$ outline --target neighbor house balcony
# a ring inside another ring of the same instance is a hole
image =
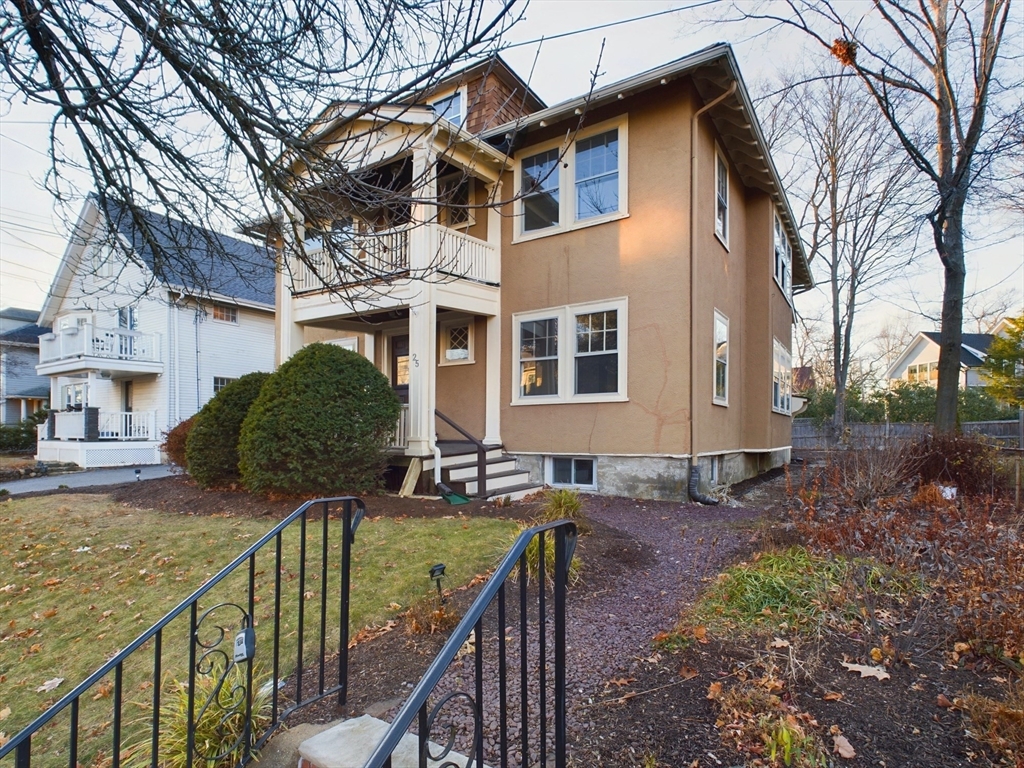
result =
[[[493,285],[499,281],[498,249],[490,243],[436,223],[419,225],[407,225],[370,234],[353,236],[349,252],[333,259],[321,248],[306,251],[307,263],[293,258],[291,265],[291,288],[293,296],[331,290],[376,281],[401,281],[415,276],[442,283],[454,280],[467,280],[482,284]]]
[[[40,358],[36,369],[38,374],[47,376],[79,374],[97,370],[104,378],[122,378],[137,375],[158,374],[163,372],[159,335],[142,333],[124,328],[110,328],[96,327],[89,323],[62,329],[40,337]]]

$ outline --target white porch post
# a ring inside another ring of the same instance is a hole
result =
[[[287,210],[282,218],[282,249],[280,255],[281,262],[276,277],[276,339],[277,345],[275,362],[277,367],[286,361],[303,346],[303,331],[301,325],[294,322],[294,299],[291,292],[290,252],[295,236],[291,225],[296,213]],[[299,226],[299,235],[301,238],[303,228]]]
[[[482,441],[489,445],[501,444],[500,429],[501,325],[500,292],[496,302],[495,315],[486,317],[485,410],[485,435]],[[493,205],[487,209],[487,240],[494,250],[493,258],[488,267],[487,279],[492,282],[500,282],[501,274],[501,215],[497,204],[501,199],[501,181],[487,186],[488,199]]]
[[[433,223],[436,217],[436,176],[433,150],[426,145],[414,150],[412,175],[419,185],[416,191],[417,200],[412,209],[412,227],[409,240],[411,270],[414,277],[418,277],[419,294],[410,303],[409,325],[410,373],[409,389],[408,456],[427,456],[432,454],[435,440],[436,376],[436,306],[433,277],[428,270],[435,259],[437,240]]]

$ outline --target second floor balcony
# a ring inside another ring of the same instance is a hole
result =
[[[381,231],[351,237],[349,246],[341,253],[330,254],[317,243],[307,244],[306,263],[296,258],[291,260],[291,291],[294,296],[375,281],[389,281],[420,277],[440,282],[461,279],[492,285],[499,282],[498,249],[491,243],[436,223],[405,225]]]
[[[159,334],[148,334],[124,328],[105,328],[86,323],[58,330],[40,337],[39,363],[35,368],[40,375],[64,375],[85,373],[91,371],[106,372],[110,378],[121,378],[137,375],[158,374],[163,372]]]

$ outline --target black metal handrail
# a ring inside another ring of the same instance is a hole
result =
[[[520,534],[399,711],[385,736],[365,764],[363,768],[391,768],[391,756],[414,723],[417,727],[419,767],[426,768],[429,759],[445,766],[455,766],[456,762],[447,759],[456,744],[455,726],[449,727],[445,745],[435,754],[429,736],[437,717],[449,702],[461,700],[473,708],[473,733],[465,739],[471,748],[464,768],[484,767],[485,754],[483,734],[484,708],[484,649],[483,622],[488,609],[497,600],[496,630],[498,671],[498,705],[497,762],[500,768],[508,768],[510,761],[506,618],[506,583],[517,568],[519,585],[520,681],[520,759],[514,762],[519,765],[533,765],[529,727],[528,676],[528,547],[537,538],[537,597],[539,605],[535,631],[538,643],[537,659],[538,697],[534,710],[538,715],[538,738],[537,755],[540,767],[548,765],[547,675],[548,671],[545,536],[550,533],[554,535],[553,646],[553,763],[556,768],[565,768],[567,763],[566,602],[570,566],[577,539],[576,525],[570,520],[563,520],[526,529]],[[429,709],[429,698],[472,635],[473,641],[475,689],[473,694],[457,691],[444,695]]]
[[[252,699],[252,657],[238,661],[245,664],[244,701],[233,708],[238,712],[244,703],[246,729],[243,742],[235,743],[244,750],[240,764],[245,764],[293,711],[337,693],[339,707],[345,703],[348,687],[349,604],[351,552],[355,532],[366,511],[363,501],[355,497],[333,497],[307,501],[164,616],[1,747],[0,759],[14,751],[16,768],[31,768],[32,736],[67,708],[71,708],[68,763],[73,768],[78,764],[79,700],[107,675],[114,673],[111,766],[119,768],[122,748],[123,669],[125,661],[152,640],[154,644],[151,749],[151,766],[158,768],[161,712],[163,631],[174,619],[189,613],[188,726],[186,765],[192,765],[196,756],[195,732],[196,718],[214,704],[226,684],[233,700],[238,689],[225,681],[236,661],[232,653],[219,648],[226,630],[217,624],[213,642],[205,642],[200,637],[203,621],[220,609],[237,609],[241,614],[240,628],[253,628],[256,599],[256,554],[274,541],[274,619],[272,653],[271,723],[258,740],[253,741],[248,730]],[[280,637],[282,553],[283,532],[297,520],[300,530],[297,618],[296,667],[289,675],[295,679],[294,703],[280,710],[279,690],[281,678]],[[320,576],[319,671],[315,692],[303,699],[307,539],[307,515],[318,504],[322,509]],[[339,613],[340,626],[338,683],[330,686],[326,682],[327,588],[329,561],[328,519],[331,505],[342,505],[344,527],[341,542]],[[219,602],[199,614],[199,600],[238,569],[248,566],[247,609],[233,602]],[[195,685],[197,676],[216,674],[214,693],[196,707]],[[225,664],[223,670],[216,666],[219,661]]]
[[[478,476],[477,487],[477,496],[485,499],[487,495],[486,484],[486,456],[488,449],[485,444],[451,419],[435,408],[435,415],[454,429],[470,441],[476,447],[477,457],[477,472]]]

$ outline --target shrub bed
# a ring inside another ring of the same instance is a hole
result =
[[[209,401],[194,418],[193,426],[187,435],[185,453],[189,473],[201,487],[206,488],[236,480],[240,477],[238,445],[243,422],[262,387],[271,374],[256,371],[228,384]]]
[[[244,485],[253,492],[292,495],[328,495],[345,492],[362,493],[378,488],[385,465],[385,450],[393,436],[401,406],[386,377],[363,356],[333,345],[314,343],[299,351],[266,381],[243,423],[239,444],[240,470]]]

